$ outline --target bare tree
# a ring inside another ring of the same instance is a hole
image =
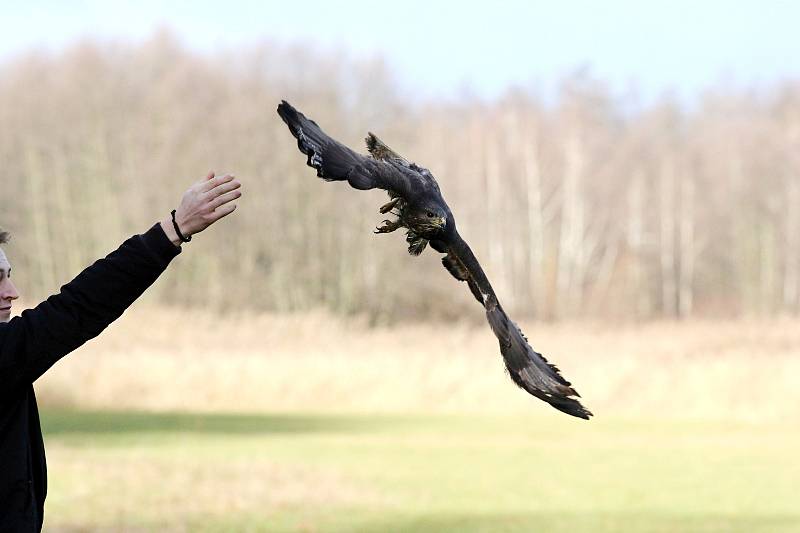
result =
[[[474,302],[447,277],[433,252],[411,259],[395,235],[376,239],[371,233],[383,193],[359,193],[317,180],[301,159],[273,108],[282,97],[290,100],[347,144],[359,148],[366,130],[373,129],[398,151],[434,171],[465,235],[469,236],[509,310],[518,316],[567,319],[586,316],[667,317],[713,314],[800,312],[800,85],[788,82],[759,96],[722,86],[707,93],[694,108],[684,109],[668,100],[634,110],[613,98],[600,82],[583,73],[567,76],[554,96],[546,99],[530,89],[516,89],[491,102],[476,99],[409,101],[397,88],[390,66],[380,59],[358,60],[320,50],[263,43],[220,55],[191,53],[167,32],[138,45],[105,46],[87,41],[55,56],[32,52],[0,64],[0,120],[5,126],[0,151],[5,166],[3,224],[14,231],[15,262],[28,265],[25,292],[35,299],[55,290],[60,282],[166,209],[164,190],[177,194],[184,179],[210,169],[233,170],[248,184],[248,206],[230,223],[234,229],[223,239],[204,239],[194,243],[203,253],[186,255],[180,275],[169,271],[153,293],[158,301],[190,306],[208,303],[284,311],[323,307],[343,313],[366,313],[377,322],[409,318],[474,316]]]

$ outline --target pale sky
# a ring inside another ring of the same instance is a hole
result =
[[[472,92],[490,99],[512,84],[551,84],[577,68],[586,68],[618,93],[634,89],[648,99],[670,90],[690,100],[711,84],[726,82],[761,89],[781,80],[800,77],[800,2],[758,1],[505,1],[475,3],[476,7],[464,7],[468,2],[403,0],[390,2],[366,1],[339,2],[316,0],[286,2],[238,0],[216,1],[203,0],[163,2],[151,0],[123,1],[82,0],[76,1],[35,0],[24,2],[0,0],[3,37],[0,41],[0,60],[30,47],[57,49],[83,36],[142,41],[158,27],[169,27],[190,48],[206,51],[269,39],[290,42],[313,42],[320,46],[343,46],[355,55],[380,55],[386,58],[409,93],[424,96],[454,96],[468,86]]]

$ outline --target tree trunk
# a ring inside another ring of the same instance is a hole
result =
[[[531,139],[522,146],[524,160],[523,167],[526,189],[528,233],[528,259],[530,295],[535,305],[535,314],[541,317],[544,303],[544,232],[540,166],[536,144],[537,139]]]
[[[627,244],[630,254],[630,274],[632,281],[634,314],[637,319],[649,314],[649,292],[644,280],[643,260],[642,255],[644,244],[644,178],[641,171],[635,171],[627,196],[628,220],[626,236]]]
[[[800,178],[790,177],[787,181],[786,190],[786,213],[784,217],[785,229],[785,238],[784,257],[785,265],[782,291],[783,307],[788,313],[797,314],[800,301],[800,182]]]
[[[695,221],[694,208],[695,186],[692,176],[685,174],[681,180],[680,219],[680,253],[679,260],[680,270],[679,281],[680,285],[679,292],[679,306],[678,311],[681,318],[687,317],[692,313],[694,298],[694,267],[696,254],[695,243]]]
[[[52,292],[56,287],[56,279],[49,228],[50,207],[45,187],[41,157],[34,147],[28,146],[26,150],[26,166],[31,204],[30,220],[33,228],[34,242],[36,253],[35,257],[39,273],[39,285],[45,292]]]
[[[584,208],[582,195],[581,178],[583,170],[583,160],[582,147],[577,135],[573,135],[567,143],[566,164],[562,193],[562,206],[558,256],[558,266],[556,284],[557,289],[555,306],[557,318],[561,318],[576,311],[579,306],[582,295],[582,280],[576,278],[576,265],[581,262],[581,250],[584,225]]]
[[[660,175],[660,200],[659,204],[660,222],[660,254],[662,311],[664,316],[675,317],[677,313],[677,286],[675,262],[675,223],[674,200],[674,170],[671,161],[665,160],[662,164]]]

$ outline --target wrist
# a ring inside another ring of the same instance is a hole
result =
[[[167,237],[176,247],[180,247],[182,242],[175,230],[173,226],[171,216],[169,216],[159,222],[162,229]]]
[[[173,228],[175,233],[178,237],[181,242],[186,243],[190,242],[192,239],[192,232],[186,231],[186,226],[177,213],[177,210],[173,210],[171,213],[171,219]]]

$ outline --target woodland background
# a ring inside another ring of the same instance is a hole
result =
[[[760,91],[716,85],[690,106],[666,96],[646,105],[610,93],[602,82],[582,70],[564,78],[556,95],[541,96],[534,87],[512,89],[491,102],[468,96],[444,101],[416,101],[394,91],[393,72],[382,60],[355,60],[342,53],[266,43],[229,53],[200,54],[189,51],[165,33],[139,45],[82,42],[57,53],[31,52],[0,65],[0,157],[4,163],[2,223],[15,234],[15,262],[25,265],[27,297],[37,300],[130,234],[142,231],[174,206],[183,188],[210,169],[233,172],[246,184],[247,196],[240,211],[213,238],[199,239],[158,289],[157,301],[169,305],[283,312],[323,308],[341,315],[364,314],[381,323],[410,319],[455,318],[475,313],[466,287],[457,287],[429,250],[420,260],[406,256],[400,235],[373,236],[384,192],[361,193],[317,179],[274,110],[279,101],[286,98],[340,140],[362,151],[365,133],[372,130],[399,152],[434,171],[462,230],[513,316],[551,320],[604,317],[629,319],[796,315],[800,309],[800,84],[790,80]]]

